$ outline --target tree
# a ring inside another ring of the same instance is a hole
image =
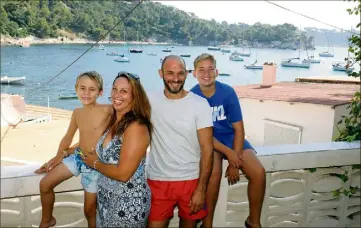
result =
[[[360,95],[360,91],[357,91],[352,98],[350,106],[346,108],[350,110],[349,112],[349,116],[343,116],[341,120],[339,121],[338,126],[342,125],[343,123],[344,127],[338,129],[340,134],[336,141],[348,141],[361,140],[361,112]],[[352,63],[349,65],[358,64],[360,67],[361,59],[361,52],[360,48],[361,44],[361,39],[359,34],[353,34],[349,39],[349,43],[350,43],[348,51],[352,55],[345,60]],[[353,0],[354,2],[358,1],[358,5],[356,7],[347,10],[350,15],[361,15],[361,0]],[[349,73],[349,76],[356,77],[360,78],[360,71],[356,71]],[[360,28],[361,24],[359,22],[355,28]]]

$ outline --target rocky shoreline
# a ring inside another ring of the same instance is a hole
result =
[[[48,38],[40,38],[32,36],[30,36],[22,38],[14,38],[9,36],[3,35],[1,35],[1,46],[13,46],[28,47],[32,45],[41,44],[92,44],[96,42],[91,40],[83,39],[80,38],[70,39],[66,37]],[[152,45],[171,45],[168,43],[149,42],[135,41],[126,42],[124,41],[101,41],[98,43],[105,44],[136,44],[134,45],[142,44],[147,45],[145,44]]]

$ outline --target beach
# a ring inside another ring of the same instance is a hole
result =
[[[94,44],[96,41],[81,38],[75,37],[73,38],[69,38],[64,36],[60,36],[56,38],[40,38],[33,36],[29,36],[22,38],[16,38],[6,35],[1,35],[1,46],[23,46],[25,47],[33,45],[42,44]],[[146,45],[170,45],[169,43],[163,42],[154,42],[148,41],[150,42],[136,41],[125,41],[121,40],[117,41],[113,41],[101,40],[103,41],[99,41],[99,43],[104,44],[123,44]]]

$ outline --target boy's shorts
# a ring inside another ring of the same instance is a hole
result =
[[[178,213],[180,218],[191,220],[197,220],[202,219],[207,216],[208,211],[206,205],[198,212],[190,215],[190,208],[188,205],[190,201],[192,195],[198,184],[198,179],[182,181],[165,181],[149,180],[148,178],[148,184],[151,190],[152,197],[151,198],[151,208],[150,213],[148,219],[151,221],[164,221],[172,218],[175,206],[178,206]]]
[[[90,193],[96,193],[97,191],[97,182],[99,174],[99,172],[98,171],[94,169],[89,167],[82,161],[81,156],[79,153],[81,153],[81,149],[79,147],[75,149],[74,153],[63,159],[64,164],[70,171],[74,176],[78,176],[80,173],[82,174],[81,183],[85,191],[89,192]]]
[[[251,149],[255,151],[253,147],[246,138],[244,141],[243,150]]]
[[[243,151],[250,149],[254,151],[256,152],[254,153],[258,153],[256,151],[247,139],[245,139],[244,142],[243,147]],[[223,159],[227,160],[227,156],[223,155]],[[226,145],[227,147],[231,148],[234,146]]]

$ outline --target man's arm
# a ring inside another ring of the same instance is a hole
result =
[[[206,197],[206,192],[208,183],[212,168],[213,162],[213,127],[202,128],[197,130],[197,135],[201,150],[200,167],[200,171],[199,175],[198,184],[195,190],[192,195],[189,205],[191,213],[196,213],[202,209],[204,205]]]
[[[207,186],[210,175],[212,169],[213,161],[213,128],[211,127],[201,129],[197,130],[197,134],[201,150],[200,169],[199,179],[197,189],[202,191],[206,191]]]

